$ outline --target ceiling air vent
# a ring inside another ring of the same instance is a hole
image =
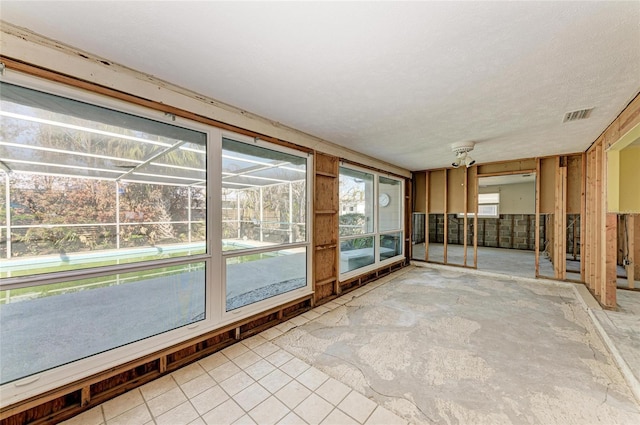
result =
[[[589,118],[590,115],[594,108],[590,108],[588,109],[584,109],[565,113],[563,120],[563,122],[569,122],[584,119]]]

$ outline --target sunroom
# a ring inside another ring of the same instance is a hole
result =
[[[147,109],[19,75],[0,81],[2,128],[0,151],[2,201],[0,219],[2,267],[2,384],[70,376],[141,355],[260,314],[312,295],[312,263],[313,153]],[[339,256],[335,283],[363,273],[403,261],[404,185],[401,178],[343,162],[334,180],[339,183],[340,213],[336,229],[323,229],[340,235],[340,248],[321,249]]]

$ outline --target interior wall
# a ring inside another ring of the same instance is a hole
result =
[[[413,212],[426,213],[426,172],[418,172],[414,173],[413,182]]]
[[[493,246],[518,249],[532,249],[536,251],[536,275],[539,275],[539,251],[546,251],[554,266],[552,277],[561,280],[567,279],[566,268],[567,255],[576,260],[582,258],[582,244],[584,204],[583,154],[571,154],[482,164],[466,169],[452,169],[426,170],[426,187],[429,222],[426,228],[429,233],[427,241],[441,243],[446,235],[450,245],[466,241],[473,250],[473,267],[477,266],[477,246]],[[536,172],[536,180],[533,184],[521,183],[497,188],[501,195],[500,217],[495,219],[468,218],[467,226],[459,225],[457,214],[476,212],[477,191],[482,193],[495,192],[496,188],[478,188],[478,180],[485,176],[528,174]],[[445,244],[443,262],[447,263],[447,244]],[[428,254],[426,261],[440,261]],[[467,239],[459,230],[467,228]],[[467,190],[466,207],[464,194]],[[450,217],[441,221],[439,217]],[[472,267],[465,260],[465,266]]]
[[[314,233],[311,237],[314,251],[314,260],[308,265],[314,269],[314,294],[304,296],[241,320],[224,328],[203,330],[201,334],[187,341],[173,342],[171,346],[145,351],[145,357],[104,370],[94,369],[89,377],[79,370],[73,378],[65,378],[64,385],[56,387],[58,381],[21,393],[12,404],[3,405],[0,417],[1,423],[46,422],[58,422],[119,394],[165,374],[267,328],[309,310],[317,301],[326,302],[341,292],[357,287],[400,268],[405,264],[405,259],[355,277],[350,282],[338,282],[336,261],[338,224],[337,191],[337,165],[340,158],[406,178],[412,177],[409,171],[317,138],[158,80],[112,63],[106,60],[80,52],[14,27],[9,29],[1,23],[3,72],[7,75],[24,73],[40,78],[109,97],[130,104],[153,109],[209,125],[315,154],[314,180],[316,184],[313,203]],[[30,397],[29,403],[21,403],[25,393]],[[399,205],[402,199],[395,199],[395,205]]]
[[[428,201],[429,209],[428,213],[436,213],[440,214],[445,212],[444,203],[444,194],[445,174],[444,170],[429,171],[429,197]]]
[[[499,214],[535,214],[535,182],[530,182],[495,186],[479,187],[479,193],[500,193],[500,199]]]
[[[604,307],[616,309],[618,232],[617,227],[618,218],[615,205],[610,205],[609,194],[620,190],[622,183],[608,172],[608,149],[612,152],[611,157],[625,151],[614,147],[619,142],[632,143],[637,137],[627,138],[640,128],[640,95],[637,95],[612,123],[604,131],[586,152],[586,197],[583,244],[584,252],[584,279],[588,288]],[[637,191],[637,184],[631,180],[630,185]]]
[[[553,214],[555,211],[555,189],[556,169],[556,157],[548,157],[540,159],[540,172],[537,178],[540,179],[540,192],[539,196],[540,204],[540,214]]]
[[[454,168],[447,170],[447,213],[464,213],[465,211],[464,197],[465,193],[464,190],[465,185],[466,169],[465,167],[461,167],[457,168]]]
[[[624,149],[620,153],[620,175],[619,179],[620,183],[619,190],[619,208],[618,212],[629,214],[629,213],[636,214],[640,213],[640,145],[636,146],[630,146]]]
[[[567,189],[566,212],[568,214],[581,214],[583,203],[583,162],[582,155],[567,156]]]

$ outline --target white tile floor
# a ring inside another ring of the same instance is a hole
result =
[[[303,324],[382,284],[379,280],[339,299],[321,306],[250,338],[109,401],[65,422],[66,425],[165,424],[171,425],[190,424],[196,425],[251,424],[318,424],[339,425],[346,424],[385,425],[406,424],[406,421],[352,389],[278,347],[270,341],[292,328]]]

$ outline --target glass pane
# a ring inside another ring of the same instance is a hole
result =
[[[380,247],[379,260],[382,261],[402,254],[402,232],[380,235]]]
[[[0,83],[0,159],[4,168],[10,170],[9,179],[3,179],[3,189],[8,191],[10,199],[10,216],[3,215],[5,230],[0,241],[0,266],[3,276],[17,276],[163,258],[171,251],[170,257],[205,252],[206,219],[206,135],[200,132],[5,83]]]
[[[307,241],[306,230],[307,199],[306,186],[306,158],[276,151],[223,138],[222,179],[222,212],[223,246],[224,250],[249,248],[303,242]]]
[[[107,276],[27,288],[0,291],[0,321],[2,325],[0,351],[2,384],[40,372],[205,319],[205,263],[189,264]]]
[[[307,286],[306,259],[306,247],[286,250],[272,251],[263,253],[226,257],[226,312],[260,301],[303,287]]]
[[[400,181],[383,177],[379,177],[379,231],[382,232],[392,230],[397,230],[402,228],[402,187]]]
[[[340,241],[340,273],[344,273],[375,263],[374,246],[374,237],[364,237]]]
[[[346,236],[372,233],[374,230],[373,207],[374,176],[371,174],[342,167],[341,166],[339,180],[339,191],[340,203],[339,228],[340,236]]]

